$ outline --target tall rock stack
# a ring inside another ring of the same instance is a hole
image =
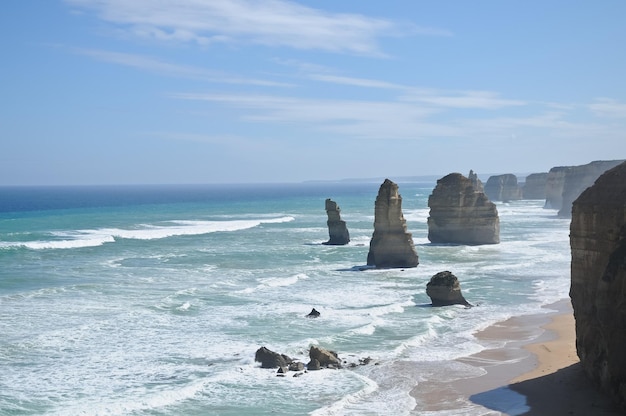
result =
[[[534,173],[529,175],[525,178],[525,182],[522,191],[522,195],[523,199],[530,200],[542,200],[546,199],[546,184],[548,173]]]
[[[562,205],[562,196],[566,172],[571,168],[566,166],[560,166],[551,168],[546,179],[546,200],[544,208],[560,210]]]
[[[406,222],[402,212],[402,198],[398,191],[398,185],[386,178],[379,190],[375,203],[375,215],[374,230],[367,259],[367,265],[382,268],[407,267],[415,267],[419,264],[418,257],[411,234],[407,232]]]
[[[475,189],[471,180],[458,173],[452,173],[438,180],[433,193],[429,196],[428,205],[430,209],[430,215],[428,219],[428,237],[431,242],[436,243],[471,244],[499,244],[499,218],[496,205],[490,201],[484,193]]]
[[[349,233],[345,221],[341,220],[340,213],[340,209],[336,202],[326,198],[325,207],[328,219],[327,224],[329,232],[329,241],[322,244],[331,245],[346,245],[350,242]]]
[[[484,187],[485,193],[490,200],[495,201],[508,201],[521,199],[521,190],[518,185],[517,178],[514,174],[504,174],[502,175],[490,176],[487,181]]]
[[[570,295],[576,321],[576,342],[577,352],[584,369],[591,379],[610,395],[626,410],[626,162],[604,173],[597,179],[594,185],[584,191],[573,204],[570,231],[570,242],[572,255]]]

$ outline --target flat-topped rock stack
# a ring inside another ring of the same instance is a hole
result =
[[[469,245],[488,244],[499,244],[499,235],[500,229],[498,212],[495,204],[491,202],[483,192],[476,190],[471,180],[459,173],[452,173],[438,180],[435,188],[429,197],[428,204],[430,208],[430,215],[428,219],[428,239],[434,243],[471,244]]]
[[[374,230],[367,259],[367,265],[382,268],[416,267],[419,263],[418,256],[413,241],[412,236],[407,230],[406,222],[402,212],[402,198],[398,191],[398,185],[386,178],[379,190],[375,203],[375,215]]]
[[[571,281],[570,294],[576,322],[576,348],[583,368],[593,381],[611,396],[626,412],[626,162],[601,175],[593,185],[584,191],[573,204],[570,228],[571,262]]]
[[[504,201],[504,202],[521,199],[521,190],[518,184],[517,177],[513,174],[503,174],[489,177],[484,187],[484,192],[491,201]]]
[[[542,200],[546,199],[546,183],[548,175],[547,171],[542,173],[533,173],[527,176],[525,180],[524,184],[522,188],[522,198],[528,200]]]
[[[329,234],[329,241],[322,244],[331,245],[345,245],[349,243],[350,239],[348,230],[345,221],[342,220],[340,216],[340,209],[336,202],[328,198],[325,202],[325,208],[328,218],[327,223]]]

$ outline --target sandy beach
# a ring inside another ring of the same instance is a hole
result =
[[[457,380],[451,383],[434,383],[428,386],[419,386],[420,392],[414,391],[414,395],[424,396],[425,389],[433,393],[426,406],[422,405],[417,411],[435,412],[454,410],[449,406],[456,402],[460,408],[466,409],[457,414],[554,416],[566,415],[595,416],[624,415],[613,404],[610,399],[595,387],[582,371],[575,347],[575,330],[573,313],[569,299],[548,306],[550,313],[516,317],[495,324],[476,334],[477,338],[486,345],[487,349],[471,356],[458,359],[462,363],[485,368],[486,373],[477,378]]]
[[[524,329],[525,325],[543,318],[537,316],[528,318],[520,317],[514,318],[490,328],[476,335],[480,338],[496,337],[506,333],[510,334],[515,332],[523,336],[504,349],[515,348],[521,341],[523,350],[530,353],[530,356],[518,355],[522,359],[508,365],[509,369],[499,368],[502,364],[493,366],[485,377],[492,377],[496,384],[503,384],[494,388],[487,383],[487,389],[470,395],[470,401],[505,414],[516,415],[582,415],[590,416],[603,415],[621,415],[607,396],[598,390],[584,374],[577,355],[575,345],[575,323],[570,301],[564,301],[550,306],[558,311],[545,317],[549,321],[541,326],[545,331],[537,338],[528,343],[526,336],[532,333],[532,329]],[[501,373],[515,374],[515,367],[522,368],[530,364],[532,368],[506,381],[498,383]],[[498,354],[497,350],[485,351],[486,356]],[[513,392],[523,396],[516,398]]]

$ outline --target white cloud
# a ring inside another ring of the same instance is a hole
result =
[[[377,40],[384,36],[397,36],[399,32],[436,36],[450,36],[450,32],[441,29],[416,27],[405,28],[389,20],[353,14],[327,12],[284,0],[182,0],[164,1],[142,0],[65,0],[69,4],[83,10],[93,10],[103,19],[137,36],[161,40],[207,44],[217,42],[241,42],[306,49],[313,49],[331,52],[382,56]]]
[[[462,91],[458,92],[421,89],[413,89],[410,93],[403,97],[403,100],[419,102],[432,105],[438,107],[442,107],[466,109],[488,109],[493,110],[507,107],[528,105],[525,101],[500,98],[498,94],[488,91]]]
[[[287,87],[292,85],[285,83],[259,79],[232,76],[216,71],[211,71],[204,68],[186,65],[174,64],[158,59],[142,55],[117,52],[95,49],[71,48],[73,52],[98,60],[130,67],[137,69],[169,76],[196,79],[212,82],[275,87]]]
[[[598,98],[595,102],[589,105],[589,107],[593,113],[600,117],[615,118],[621,118],[626,119],[626,104],[613,99],[605,98]]]

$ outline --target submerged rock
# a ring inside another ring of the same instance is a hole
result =
[[[327,224],[329,232],[329,241],[322,244],[331,245],[345,245],[349,243],[350,239],[348,230],[345,221],[341,220],[340,213],[340,209],[336,202],[335,202],[330,199],[326,199],[325,203],[325,207],[328,219]]]
[[[583,192],[573,204],[570,228],[570,242],[572,255],[570,295],[575,316],[577,352],[584,370],[597,385],[606,392],[626,411],[626,162],[602,174],[592,186]]]
[[[428,200],[428,205],[430,209],[430,215],[428,219],[428,239],[434,243],[473,244],[499,244],[499,235],[500,229],[498,212],[495,204],[490,201],[485,194],[475,188],[472,181],[459,173],[452,173],[438,180],[436,186]]]
[[[443,271],[433,275],[426,287],[426,293],[431,298],[432,306],[446,306],[459,304],[466,306],[473,306],[468,302],[466,301],[461,292],[460,284],[457,277],[448,271]]]
[[[306,317],[311,318],[316,318],[320,316],[320,312],[313,308],[310,313],[306,315]]]
[[[375,203],[375,215],[374,230],[367,259],[367,265],[382,268],[415,267],[419,264],[418,257],[411,234],[407,232],[406,222],[402,213],[402,198],[398,191],[398,185],[386,178],[379,190]]]

